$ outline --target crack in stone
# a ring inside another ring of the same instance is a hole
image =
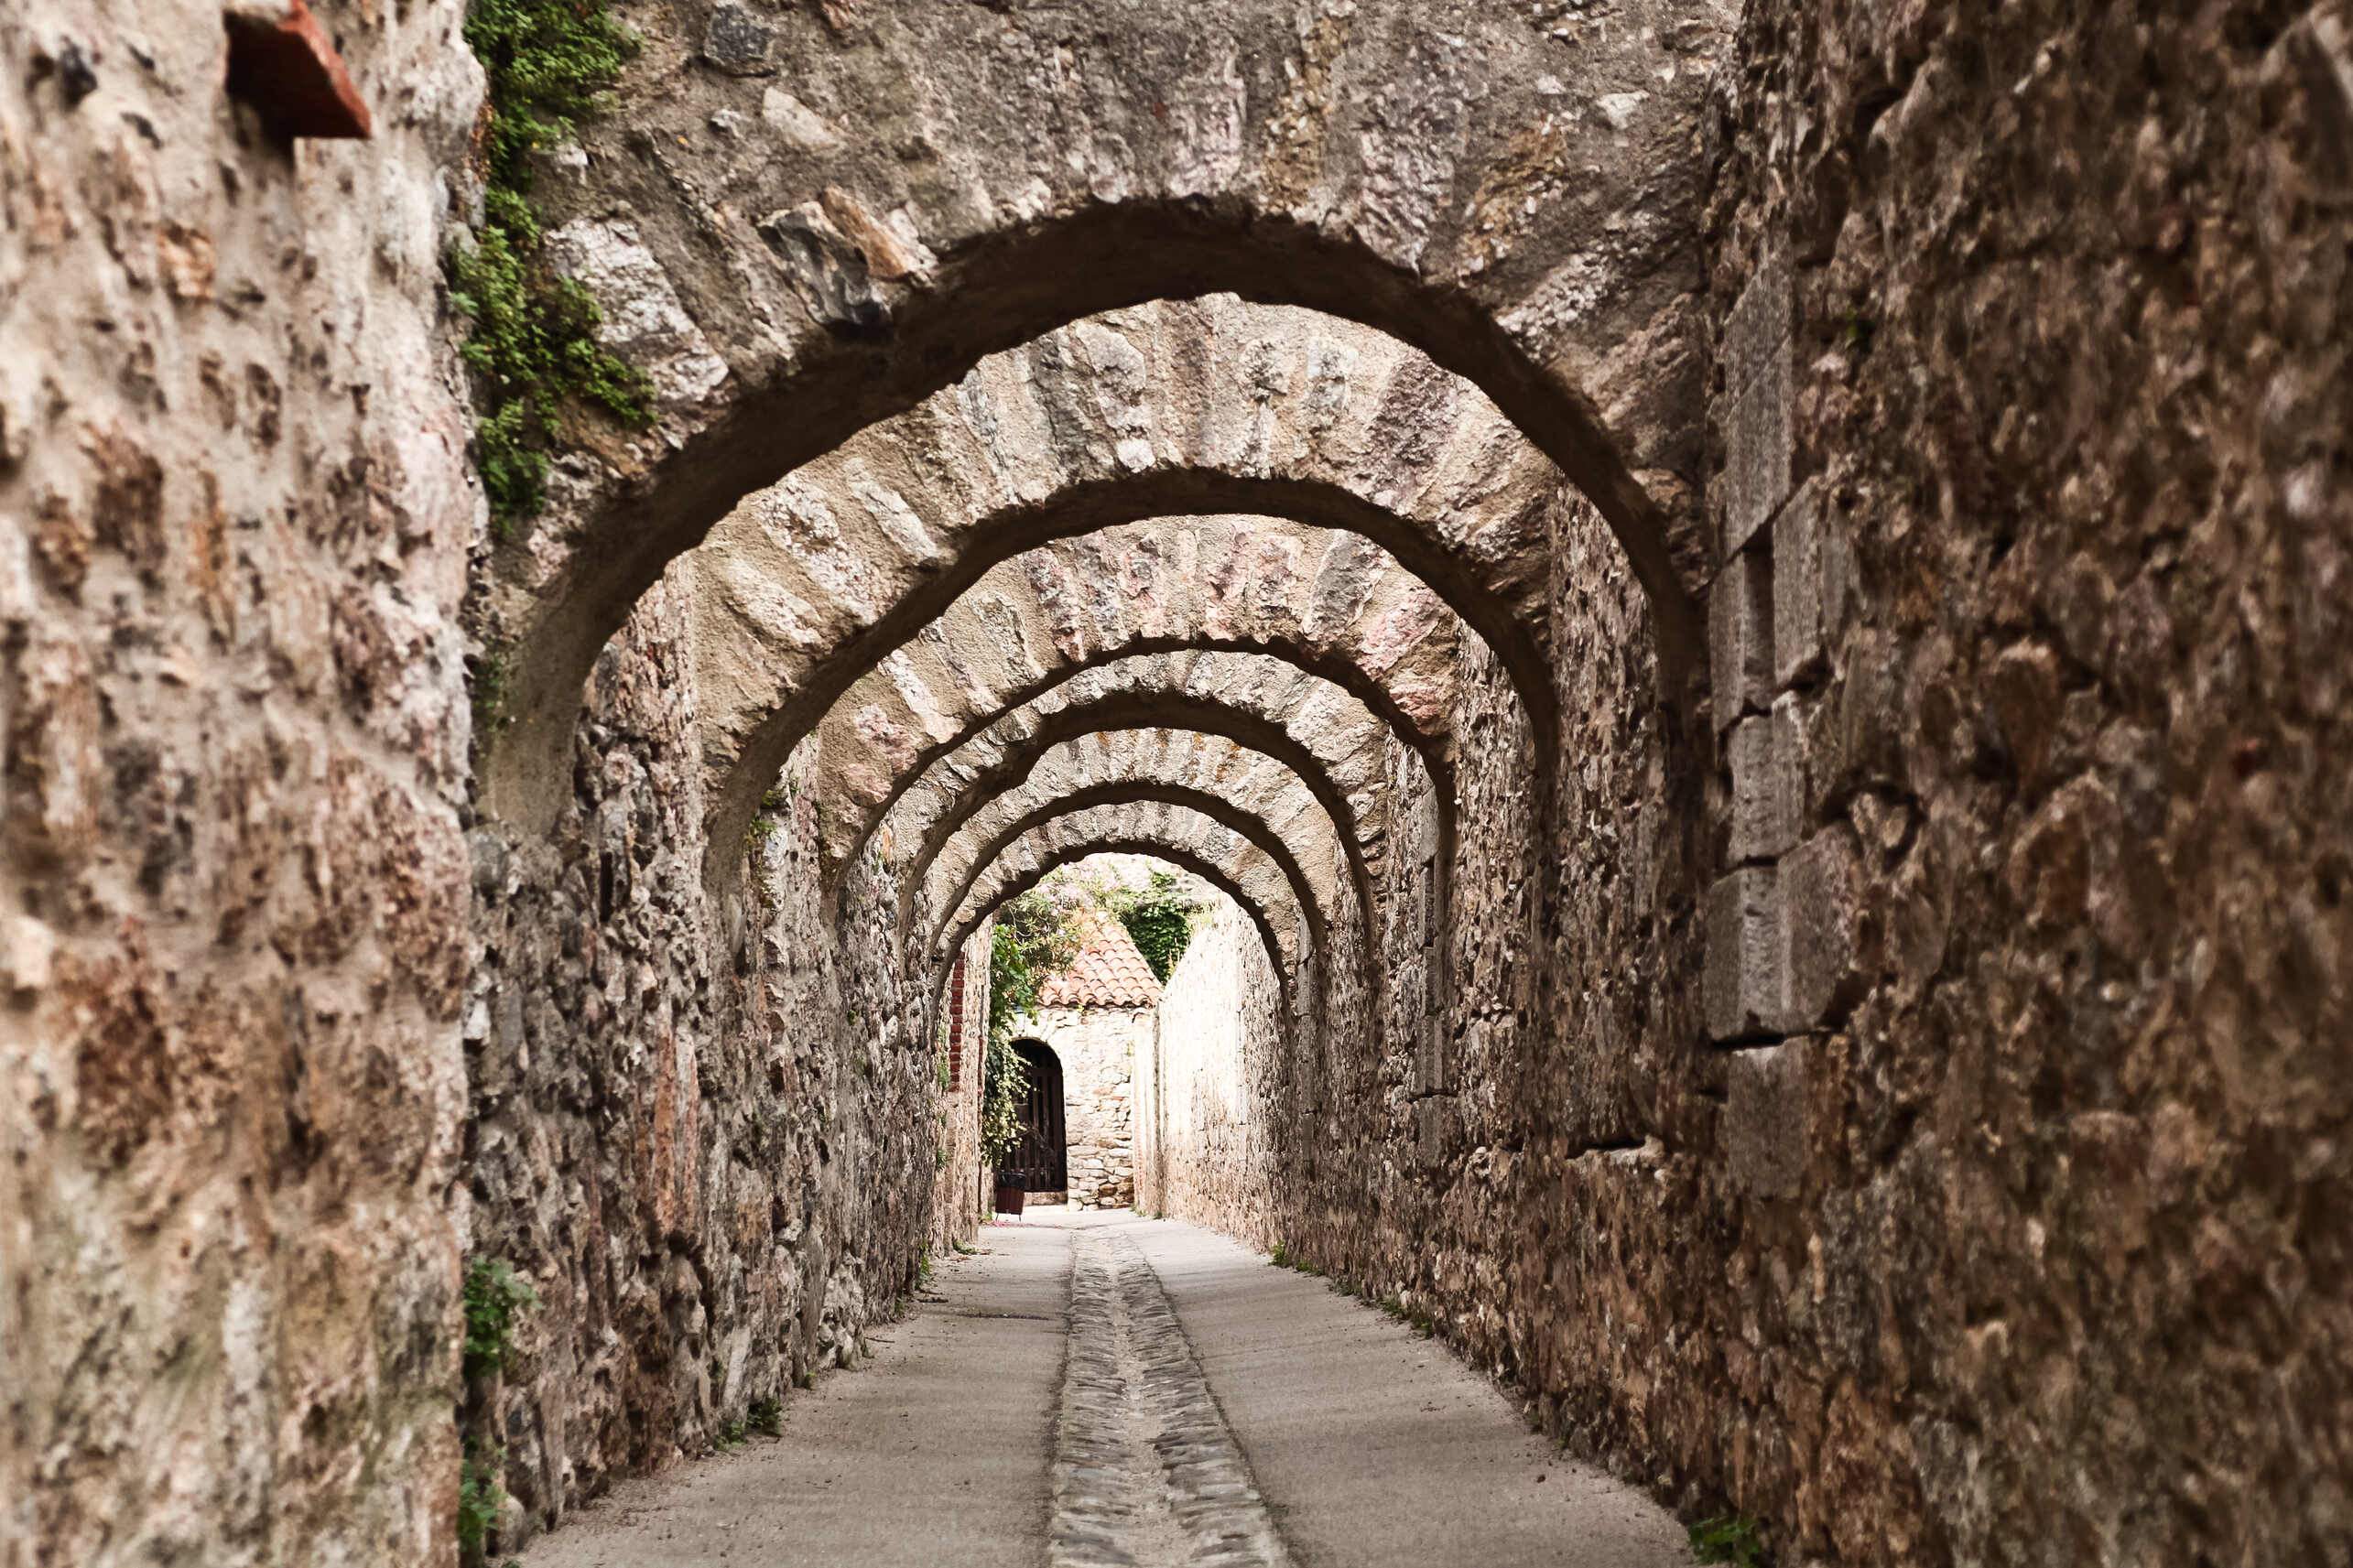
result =
[[[1069,1346],[1057,1430],[1048,1562],[1054,1568],[1290,1568],[1291,1562],[1148,1260],[1130,1238],[1079,1232],[1075,1235]]]

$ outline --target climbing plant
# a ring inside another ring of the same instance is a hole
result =
[[[982,1160],[992,1166],[1002,1162],[1019,1138],[1022,1098],[1027,1087],[1025,1072],[1011,1042],[1014,1020],[1035,1010],[1044,980],[1070,958],[1077,946],[1068,910],[1046,892],[1034,888],[1000,906],[992,937],[989,1004],[981,1134]]]
[[[521,1317],[538,1303],[533,1286],[504,1260],[478,1256],[469,1260],[461,1289],[463,1323],[462,1369],[470,1384],[502,1370],[513,1347],[514,1330]],[[504,1507],[503,1448],[485,1432],[464,1433],[456,1531],[462,1563],[469,1568],[483,1562],[489,1539]],[[476,1421],[466,1422],[467,1411],[461,1410],[461,1424],[491,1424],[487,1404],[471,1400]]]
[[[1180,878],[1170,871],[1156,869],[1151,872],[1145,888],[1117,888],[1105,894],[1105,901],[1122,924],[1157,980],[1166,981],[1189,943],[1193,918],[1198,913],[1199,903],[1185,891]]]
[[[557,276],[541,255],[541,224],[530,197],[535,156],[569,140],[581,121],[592,115],[636,47],[635,38],[611,16],[604,0],[472,0],[463,32],[487,75],[484,215],[471,245],[453,246],[448,263],[453,306],[472,319],[461,353],[477,377],[478,417],[473,453],[500,534],[543,504],[550,454],[560,443],[560,417],[569,403],[592,404],[630,427],[644,427],[653,416],[645,376],[598,343],[599,307],[578,282]]]
[[[513,1328],[520,1316],[538,1303],[532,1285],[503,1260],[477,1257],[470,1261],[463,1282],[462,1298],[465,1329],[463,1368],[468,1377],[487,1376],[502,1368],[512,1346]]]

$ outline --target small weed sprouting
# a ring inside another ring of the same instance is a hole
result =
[[[773,1396],[764,1396],[753,1401],[748,1411],[748,1425],[751,1431],[764,1436],[775,1437],[781,1435],[782,1410],[780,1400]]]
[[[502,1482],[503,1451],[468,1439],[464,1443],[456,1532],[463,1560],[470,1563],[478,1562],[504,1508],[505,1498]]]
[[[1426,1339],[1434,1336],[1436,1329],[1435,1321],[1429,1314],[1408,1306],[1401,1296],[1391,1296],[1383,1300],[1378,1303],[1384,1314],[1393,1319],[1410,1327],[1419,1336]]]
[[[1689,1530],[1690,1549],[1699,1563],[1710,1564],[1730,1564],[1733,1568],[1770,1568],[1757,1524],[1745,1517],[1727,1514],[1705,1519],[1692,1525]]]
[[[975,1256],[981,1251],[978,1246],[960,1240],[951,1243],[955,1251],[960,1256]]]
[[[746,1423],[741,1419],[728,1421],[721,1424],[714,1438],[714,1446],[717,1451],[723,1453],[741,1447],[745,1440]]]
[[[1269,1260],[1274,1266],[1289,1269],[1311,1278],[1324,1278],[1323,1270],[1307,1261],[1285,1244],[1277,1242]]]
[[[1849,308],[1839,319],[1839,334],[1842,345],[1852,351],[1858,358],[1868,356],[1871,350],[1878,328],[1877,320],[1858,308]]]
[[[470,679],[470,693],[474,733],[478,742],[506,727],[512,719],[507,710],[510,680],[508,656],[503,649],[492,648],[467,661]]]
[[[807,1390],[814,1387],[814,1372],[812,1368],[805,1368],[794,1373],[793,1385],[797,1390]]]
[[[538,1302],[531,1284],[503,1260],[477,1257],[469,1263],[462,1288],[465,1331],[463,1367],[468,1378],[491,1375],[504,1367],[513,1348],[513,1331],[517,1319]]]

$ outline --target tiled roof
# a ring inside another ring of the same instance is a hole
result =
[[[1162,989],[1122,924],[1107,914],[1088,910],[1078,916],[1081,927],[1078,949],[1068,966],[1047,979],[1040,989],[1038,1006],[1065,1008],[1144,1008],[1157,1005]]]

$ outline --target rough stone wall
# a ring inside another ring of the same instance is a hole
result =
[[[1731,847],[1744,926],[1778,934],[1768,961],[1711,928],[1711,1033],[1785,1043],[1732,1054],[1722,1152],[1739,1224],[1730,1280],[1743,1332],[1725,1366],[1744,1404],[1779,1415],[1722,1473],[1741,1503],[1785,1522],[1806,1549],[1851,1556],[2033,1563],[2325,1560],[2353,1536],[2353,1140],[2347,1137],[2352,836],[2338,778],[2348,739],[2353,297],[2353,38],[2341,3],[2138,14],[2042,3],[1985,15],[1942,4],[1891,14],[1759,4],[1719,93],[1713,212],[1719,590],[1744,720],[1731,734]]]
[[[856,1334],[910,1292],[933,1232],[943,1113],[931,1033],[903,1019],[892,926],[898,889],[876,859],[853,870],[836,925],[819,899],[815,744],[797,752],[744,851],[755,860],[743,902],[714,904],[705,884],[704,785],[687,648],[691,605],[668,583],[648,598],[599,662],[576,749],[577,796],[553,839],[518,847],[488,827],[475,837],[481,955],[470,1036],[474,1092],[473,1245],[477,1255],[504,1259],[534,1281],[541,1304],[525,1320],[485,1435],[503,1446],[513,1508],[500,1546],[510,1549],[621,1476],[706,1448],[719,1429],[854,1345]]]
[[[937,1031],[939,1041],[937,1072],[942,1087],[935,1108],[937,1175],[932,1200],[932,1244],[937,1249],[976,1241],[981,1213],[980,1130],[982,1072],[986,1054],[992,926],[985,923],[965,946],[960,984],[953,969]]]
[[[1284,1018],[1278,981],[1256,932],[1237,906],[1219,897],[1197,921],[1193,935],[1167,980],[1149,1033],[1140,1043],[1136,1069],[1135,1206],[1145,1213],[1216,1226],[1264,1249],[1274,1244],[1270,1212],[1275,1175],[1268,1115],[1283,1058]]]
[[[459,1216],[450,1206],[465,1095],[458,1022],[465,969],[467,711],[456,617],[480,504],[469,488],[466,406],[436,318],[450,169],[461,160],[481,92],[454,0],[325,7],[375,129],[370,143],[276,142],[223,89],[226,40],[220,5],[34,0],[0,8],[0,1562],[447,1564],[457,1481]]]
[[[1431,1172],[1393,1104],[1404,1077],[1394,999],[1382,1069],[1335,1062],[1333,1097],[1357,1092],[1363,1141],[1273,1184],[1278,1234],[1373,1294],[1403,1294],[1476,1358],[1518,1381],[1556,1431],[1695,1503],[1761,1518],[1783,1556],[1849,1562],[2328,1561],[2353,1528],[2347,1214],[2348,835],[2326,763],[2347,753],[2347,341],[2348,33],[2341,6],[2157,20],[2052,5],[1870,14],[1753,6],[1715,133],[1713,719],[1703,734],[1669,730],[1650,700],[1648,619],[1610,543],[1577,504],[1556,509],[1555,638],[1567,741],[1558,761],[1539,1020],[1509,1052],[1472,1042],[1504,1016],[1487,932],[1511,930],[1530,861],[1480,825],[1501,806],[1497,747],[1465,744],[1449,1110],[1461,1130]],[[1187,1211],[1256,1236],[1263,1196],[1245,1186]],[[1457,733],[1477,736],[1482,682],[1469,671]]]
[[[1046,1008],[1021,1022],[1020,1033],[1048,1044],[1063,1066],[1068,1203],[1077,1206],[1121,1208],[1134,1203],[1134,1077],[1139,1052],[1154,1033],[1153,1009]]]

